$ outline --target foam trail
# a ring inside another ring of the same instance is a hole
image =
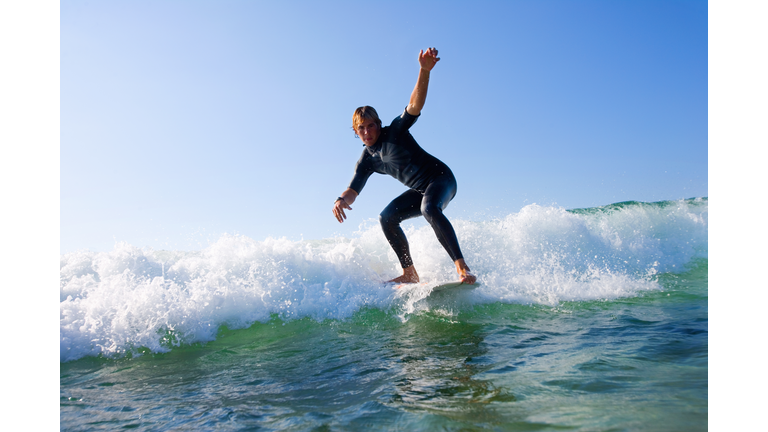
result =
[[[121,243],[108,253],[82,251],[61,255],[60,290],[60,357],[62,362],[92,355],[119,356],[143,346],[160,353],[178,344],[213,340],[221,324],[237,329],[268,320],[274,313],[285,319],[309,317],[315,320],[347,318],[365,306],[397,310],[401,316],[431,308],[425,293],[403,296],[380,284],[381,280],[398,275],[399,264],[377,225],[362,229],[358,237],[303,241],[269,238],[261,242],[242,236],[225,235],[207,249],[198,252],[156,251]],[[590,209],[569,211],[559,208],[530,205],[501,219],[476,222],[453,220],[466,259],[483,285],[467,294],[473,303],[507,302],[555,305],[560,302],[621,298],[660,288],[653,276],[659,272],[682,272],[693,260],[707,257],[707,199],[653,203],[626,203]],[[413,256],[423,280],[451,280],[456,278],[452,263],[429,227],[407,229]]]

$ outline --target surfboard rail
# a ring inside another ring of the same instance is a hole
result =
[[[474,289],[481,285],[478,281],[473,284],[468,284],[458,281],[429,281],[427,282],[412,283],[400,284],[396,284],[393,288],[397,290],[413,288],[429,288],[431,292],[452,289]]]

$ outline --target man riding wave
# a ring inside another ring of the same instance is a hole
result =
[[[403,274],[389,281],[397,283],[419,283],[419,277],[410,255],[408,243],[400,224],[404,220],[423,215],[432,227],[438,239],[453,261],[462,283],[475,284],[476,276],[472,274],[462,255],[454,229],[443,211],[456,194],[457,184],[454,176],[448,166],[422,149],[411,135],[409,129],[417,120],[425,103],[431,71],[439,60],[437,48],[429,48],[426,52],[420,51],[418,60],[420,65],[418,79],[407,106],[402,114],[393,120],[389,126],[383,127],[376,110],[369,106],[358,107],[353,114],[353,128],[365,147],[356,165],[354,176],[348,187],[334,203],[333,214],[340,223],[346,219],[345,209],[349,210],[372,173],[389,174],[410,188],[391,202],[380,214],[380,222],[386,238],[396,254],[403,269]]]

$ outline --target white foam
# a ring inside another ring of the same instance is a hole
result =
[[[384,309],[396,308],[403,316],[430,307],[424,295],[399,296],[379,281],[398,275],[399,263],[376,223],[367,223],[357,237],[302,241],[269,238],[261,242],[242,236],[225,235],[202,252],[157,251],[120,243],[109,253],[77,252],[61,256],[60,310],[61,360],[66,361],[89,355],[119,355],[143,346],[160,353],[177,344],[213,340],[220,325],[238,328],[269,320],[272,313],[287,319],[310,317],[315,320],[347,318],[366,305]],[[554,305],[561,302],[625,297],[660,288],[652,276],[658,272],[679,272],[696,257],[707,257],[707,201],[682,201],[664,204],[637,204],[615,209],[594,209],[586,213],[572,213],[559,208],[531,205],[500,220],[477,222],[453,220],[467,262],[482,281],[482,286],[465,294],[474,302],[509,302]],[[450,280],[456,277],[452,264],[429,227],[406,229],[414,260],[423,280]]]

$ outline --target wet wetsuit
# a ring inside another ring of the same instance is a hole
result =
[[[397,179],[410,189],[393,200],[380,214],[380,222],[386,238],[396,253],[403,269],[413,265],[407,240],[399,224],[404,220],[423,215],[434,230],[438,239],[450,256],[453,261],[463,258],[454,229],[442,211],[455,196],[457,188],[455,177],[447,165],[425,151],[418,145],[408,130],[418,118],[405,111],[401,115],[394,119],[390,125],[382,128],[377,142],[371,147],[366,146],[356,165],[355,174],[349,187],[359,194],[369,178],[373,173],[388,174]]]

